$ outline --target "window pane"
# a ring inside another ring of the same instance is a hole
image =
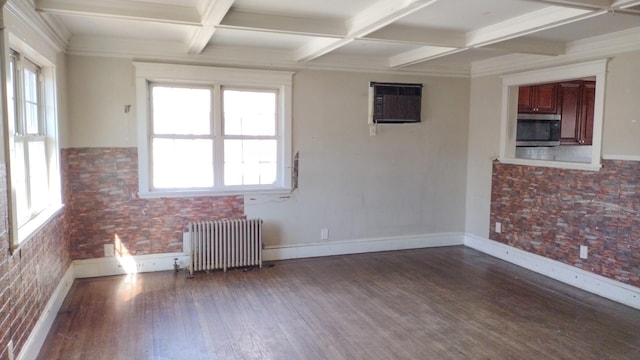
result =
[[[227,135],[251,135],[272,136],[276,135],[276,92],[262,92],[231,90],[224,90],[223,96],[224,118],[224,133]]]
[[[28,142],[29,156],[29,179],[30,191],[31,209],[30,213],[37,213],[44,209],[49,204],[48,195],[48,182],[45,141],[43,140],[38,140]]]
[[[38,127],[38,108],[37,104],[26,102],[24,108],[25,122],[27,127],[26,130],[26,134],[37,135],[39,134]]]
[[[39,134],[38,117],[38,96],[37,73],[29,69],[24,69],[24,97],[26,134]]]
[[[276,163],[261,163],[260,166],[260,178],[261,184],[273,184],[276,182],[277,176],[277,172]]]
[[[242,150],[243,140],[225,140],[224,145],[225,146],[224,153],[224,157],[225,163],[233,163],[238,164],[242,163]]]
[[[211,133],[211,90],[206,88],[193,88],[171,87],[154,86],[152,92],[153,134],[207,135]]]
[[[239,185],[243,185],[243,167],[241,163],[225,163],[224,173],[224,177],[225,185],[230,186]]]
[[[188,188],[213,187],[213,141],[206,139],[159,139],[155,138],[152,143],[153,151],[153,158],[152,162],[153,172],[153,184],[155,188]]]
[[[14,144],[15,156],[13,163],[11,164],[12,178],[12,184],[15,190],[16,214],[18,220],[18,224],[21,225],[26,222],[29,218],[28,202],[26,182],[25,155],[25,145],[23,141],[16,139]]]
[[[16,90],[16,83],[14,82],[15,74],[15,57],[11,55],[10,60],[10,70],[8,74],[7,73],[8,79],[8,84],[7,88],[9,100],[8,103],[8,111],[9,121],[13,123],[17,132],[19,126],[15,123],[16,119],[16,100],[15,96]]]
[[[272,139],[266,140],[239,140],[224,140],[225,176],[225,185],[229,186],[234,185],[258,185],[271,184],[275,183],[277,176],[276,170],[277,166],[277,141]]]

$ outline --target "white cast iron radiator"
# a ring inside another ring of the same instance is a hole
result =
[[[190,263],[189,270],[191,275],[196,271],[221,269],[225,271],[229,268],[251,266],[257,266],[262,267],[262,219],[227,219],[226,220],[194,222],[189,224],[188,229],[190,237]]]

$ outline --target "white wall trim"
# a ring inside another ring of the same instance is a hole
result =
[[[559,281],[589,292],[640,310],[640,289],[618,281],[554,260],[541,256],[507,245],[473,235],[465,234],[464,245],[484,253],[498,258]]]
[[[185,267],[188,261],[188,254],[180,252],[181,253],[167,253],[143,255],[107,257],[91,259],[75,260],[73,262],[75,278],[81,278],[107,276],[128,274],[145,272],[162,271],[174,269],[174,259],[178,258],[178,263],[181,269]]]
[[[500,146],[500,153],[499,160],[504,163],[518,164],[536,166],[545,166],[596,171],[600,170],[604,111],[604,98],[606,79],[606,75],[608,59],[601,59],[591,61],[529,71],[502,76],[503,87],[502,92],[501,119]],[[516,131],[517,99],[519,86],[540,83],[561,81],[567,79],[574,79],[590,76],[595,76],[595,90],[593,124],[593,138],[589,163],[583,163],[521,159],[516,158]]]
[[[426,234],[403,236],[361,239],[336,242],[325,242],[265,247],[263,254],[263,260],[265,261],[338,255],[385,251],[447,246],[464,245],[464,234],[460,233],[440,233],[438,234]]]
[[[39,352],[64,301],[74,281],[74,265],[71,264],[63,276],[47,303],[45,307],[17,357],[18,360],[34,359],[37,358]]]
[[[463,245],[581,289],[640,310],[640,289],[584,270],[494,241],[469,234],[457,233],[439,233],[390,237],[372,238],[335,242],[300,244],[268,247],[264,249],[263,256],[264,261],[351,254],[384,251]],[[60,309],[67,294],[76,278],[98,277],[134,273],[173,270],[176,257],[181,269],[186,267],[188,260],[188,253],[170,253],[99,258],[73,261],[61,279],[17,358],[23,360],[36,358]]]
[[[614,160],[633,161],[640,161],[640,155],[619,155],[611,154],[609,155],[604,155],[601,157],[605,160]]]

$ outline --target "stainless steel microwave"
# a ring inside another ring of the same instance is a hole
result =
[[[560,144],[561,116],[556,114],[533,114],[519,113],[517,119],[516,146],[556,146]]]

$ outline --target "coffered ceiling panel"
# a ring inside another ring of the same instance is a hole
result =
[[[344,68],[359,71],[375,70],[434,73],[429,68],[449,74],[468,75],[476,62],[486,63],[492,59],[507,59],[509,55],[535,55],[534,59],[571,57],[576,45],[600,40],[596,48],[612,38],[614,49],[640,49],[640,0],[325,0],[34,0],[35,9],[67,43],[66,52],[86,54],[115,54],[122,56],[176,59],[219,62],[259,66],[260,59],[269,59],[264,65],[295,68],[316,67]]]

